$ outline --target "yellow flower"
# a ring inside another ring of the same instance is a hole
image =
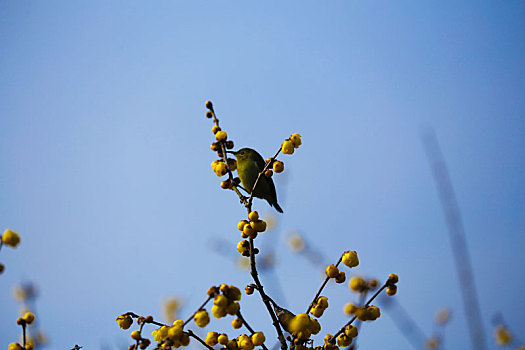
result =
[[[356,251],[347,251],[343,254],[342,261],[343,263],[350,268],[355,267],[359,265],[359,260]]]
[[[238,224],[237,226],[238,230],[242,232],[244,228],[245,225],[249,223],[247,220],[241,220]]]
[[[217,132],[221,131],[221,128],[219,126],[215,125],[212,127],[212,132],[213,134],[217,134]]]
[[[320,307],[316,306],[311,308],[310,313],[314,316],[318,318],[322,316],[324,312],[324,309]]]
[[[360,277],[355,276],[350,279],[349,284],[350,289],[354,291],[355,292],[362,292],[366,286],[366,283],[364,279]]]
[[[24,319],[27,324],[31,324],[34,320],[35,319],[35,315],[31,312],[26,312],[22,318]]]
[[[237,246],[237,250],[240,254],[245,255],[247,255],[249,251],[249,243],[247,240],[243,240],[239,242],[238,242]]]
[[[338,276],[339,272],[338,268],[334,265],[332,264],[328,266],[325,271],[327,276],[330,278],[335,278]]]
[[[227,314],[232,315],[236,315],[237,313],[240,309],[240,304],[236,302],[232,302],[234,303],[230,303],[226,308],[226,310]]]
[[[242,295],[240,289],[235,286],[231,285],[229,289],[228,296],[230,298],[235,301],[240,301]]]
[[[308,330],[314,335],[319,333],[321,329],[320,323],[317,320],[313,319],[310,316],[310,321],[308,326]]]
[[[226,348],[229,350],[237,350],[239,349],[237,343],[238,342],[234,339],[230,339],[226,345]]]
[[[201,310],[197,312],[196,312],[194,316],[194,320],[196,324],[198,327],[202,328],[206,327],[209,323],[210,322],[210,318],[208,312],[205,310]]]
[[[380,317],[380,309],[376,306],[369,306],[367,307],[360,307],[356,310],[355,314],[358,319],[362,321],[370,321],[375,320]]]
[[[322,296],[318,298],[317,303],[317,307],[319,307],[323,309],[323,310],[327,308],[328,308],[329,304],[328,303],[328,298],[324,296]]]
[[[133,319],[128,315],[119,315],[116,320],[120,328],[125,330],[129,329],[133,322]]]
[[[228,298],[227,300],[226,296],[222,295],[219,294],[214,297],[214,305],[222,307],[226,307],[228,303]]]
[[[342,347],[346,347],[350,346],[353,340],[352,338],[347,336],[347,335],[343,333],[338,336],[337,341],[338,346]]]
[[[395,285],[389,285],[386,289],[386,294],[390,296],[392,296],[396,294],[397,292],[397,286]]]
[[[358,333],[358,328],[352,325],[347,325],[349,326],[345,327],[345,334],[349,337],[353,338],[357,337]]]
[[[216,318],[221,318],[225,316],[226,316],[226,307],[223,306],[213,305],[211,309],[211,311],[212,315]]]
[[[444,324],[448,322],[450,318],[451,313],[449,309],[444,308],[444,309],[439,310],[436,316],[436,322],[439,324]]]
[[[295,233],[288,237],[288,243],[292,249],[293,250],[297,252],[304,250],[306,245],[303,239],[300,234]]]
[[[356,310],[357,307],[352,303],[348,303],[344,306],[343,310],[345,314],[350,315],[354,314]]]
[[[176,323],[173,324],[173,326],[169,327],[166,328],[167,331],[166,336],[171,338],[173,340],[179,340],[183,333],[184,321],[182,324]]]
[[[256,232],[264,232],[266,229],[267,225],[265,221],[263,220],[256,220],[258,221],[251,222],[250,225]]]
[[[217,141],[222,142],[220,141],[225,141],[227,138],[227,134],[226,132],[221,130],[222,131],[217,131],[217,133],[215,135]]]
[[[257,211],[251,211],[248,216],[248,217],[251,222],[255,222],[255,221],[259,220],[259,215]]]
[[[141,335],[139,331],[137,330],[136,330],[131,333],[131,338],[135,340],[137,340],[141,339]]]
[[[339,271],[339,273],[337,277],[335,279],[336,283],[344,283],[346,280],[346,275],[344,271]]]
[[[294,145],[295,148],[297,148],[302,144],[301,135],[299,133],[295,133],[291,135],[290,139]]]
[[[227,174],[227,168],[226,164],[222,162],[217,162],[214,168],[214,170],[215,172],[218,177],[225,176],[223,175]]]
[[[307,314],[303,313],[300,313],[291,319],[289,326],[290,333],[296,333],[296,332],[308,330],[308,327],[310,323],[310,319]]]
[[[253,350],[254,346],[254,345],[250,337],[249,337],[245,334],[244,334],[240,336],[239,337],[237,341],[237,346],[242,350]]]
[[[263,332],[255,332],[251,337],[252,342],[254,346],[260,346],[266,341],[265,336]]]
[[[294,152],[294,147],[295,149],[293,142],[289,140],[285,140],[282,144],[282,152],[285,154],[293,154]]]
[[[238,329],[242,327],[243,323],[241,319],[240,318],[236,318],[232,320],[232,326],[234,329]]]
[[[223,333],[224,334],[219,335],[217,339],[218,339],[218,343],[222,345],[226,345],[227,344],[229,340],[227,335]]]
[[[506,329],[504,325],[501,324],[497,326],[496,327],[494,331],[494,336],[498,345],[507,345],[511,343],[513,339],[513,337],[511,333]]]
[[[245,225],[243,229],[244,236],[245,235],[253,239],[257,237],[257,232],[250,226],[252,225]]]
[[[190,338],[188,334],[186,333],[182,333],[180,341],[183,347],[184,346],[188,346],[190,343]]]
[[[175,320],[177,313],[181,306],[182,301],[176,297],[172,297],[165,300],[162,305],[164,316],[167,322],[172,322]]]
[[[253,284],[250,284],[245,287],[245,292],[247,295],[251,295],[255,292],[254,291],[255,288]]]
[[[10,345],[9,343],[8,350],[23,350],[23,347],[18,343],[11,343]]]
[[[392,284],[398,283],[398,281],[399,279],[397,274],[390,274],[388,280],[389,283],[394,283]]]
[[[205,339],[205,343],[210,346],[212,347],[218,344],[218,336],[219,336],[217,332],[209,332],[206,337]]]
[[[432,349],[436,349],[439,347],[440,343],[439,338],[437,337],[432,337],[428,339],[427,339],[425,343],[425,348],[430,350]]]
[[[273,164],[273,169],[276,173],[280,173],[284,171],[284,163],[276,160]]]
[[[10,229],[6,229],[1,237],[1,240],[3,244],[10,246],[14,248],[20,243],[20,236],[15,232]]]

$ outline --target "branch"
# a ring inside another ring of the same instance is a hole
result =
[[[184,322],[184,326],[186,326],[193,318],[198,311],[202,310],[207,303],[212,299],[212,296],[210,294],[208,297],[194,313]]]
[[[257,287],[257,289],[272,319],[275,328],[277,332],[279,341],[281,345],[281,350],[287,350],[287,344],[282,330],[280,324],[274,311],[270,303],[270,298],[266,294],[260,281],[258,277],[258,273],[256,268],[256,264],[254,250],[254,243],[252,238],[249,239],[250,249],[249,251],[250,255],[250,272],[253,279]]]
[[[323,283],[317,292],[311,303],[309,305],[306,311],[306,314],[308,314],[316,302],[322,291],[330,279],[331,278],[327,276],[324,281]],[[335,266],[338,267],[342,260],[342,255],[337,262]]]
[[[345,328],[349,325],[353,323],[357,317],[358,316],[355,316],[349,321],[336,333],[329,340],[330,343],[334,343],[338,335],[344,332]],[[390,285],[389,281],[387,280],[383,286],[368,300],[364,306],[364,307],[368,307],[371,302],[389,285]]]
[[[236,315],[241,320],[243,324],[248,330],[251,334],[252,335],[256,333],[250,326],[244,318],[239,310]],[[263,343],[261,346],[264,350],[268,350],[266,346]]]
[[[186,332],[189,336],[194,338],[207,348],[209,349],[207,350],[214,350],[214,348],[205,343],[200,337],[195,334],[190,330],[187,330]]]

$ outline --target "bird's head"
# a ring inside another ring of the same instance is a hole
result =
[[[228,153],[232,153],[236,158],[239,163],[240,160],[240,162],[248,160],[252,160],[256,158],[257,153],[255,150],[248,148],[243,148],[235,152],[232,152],[228,151]]]

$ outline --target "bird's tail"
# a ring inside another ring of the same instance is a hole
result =
[[[273,205],[275,208],[279,213],[283,213],[283,210],[282,209],[276,201],[274,204],[273,202]]]

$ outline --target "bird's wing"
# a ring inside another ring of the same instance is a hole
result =
[[[255,159],[254,159],[256,163],[257,167],[259,171],[259,172],[263,170],[266,162],[265,161],[261,155],[257,152],[255,152]]]

